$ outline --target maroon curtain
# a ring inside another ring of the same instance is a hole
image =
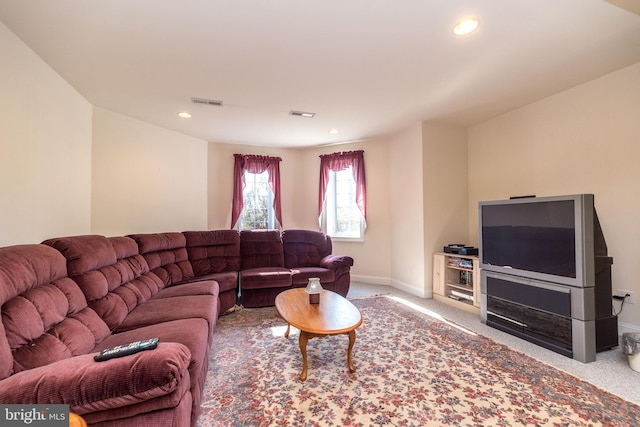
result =
[[[366,192],[364,159],[363,155],[365,151],[359,150],[358,151],[340,152],[325,155],[321,155],[319,196],[318,211],[318,216],[321,216],[330,175],[330,171],[340,171],[346,169],[351,166],[354,180],[356,185],[356,203],[366,223]]]
[[[232,213],[231,228],[235,227],[243,208],[243,190],[245,186],[244,173],[246,172],[258,174],[268,171],[269,179],[269,184],[274,195],[274,201],[273,205],[275,216],[279,226],[282,227],[282,218],[280,196],[280,182],[279,163],[282,159],[279,157],[275,157],[255,155],[250,155],[234,154],[234,165]]]

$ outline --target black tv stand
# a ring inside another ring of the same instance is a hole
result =
[[[556,352],[586,363],[595,361],[597,352],[610,349],[618,345],[617,316],[613,315],[611,304],[611,258],[604,257],[595,263],[599,268],[596,274],[596,287],[580,288],[489,271],[481,271],[481,318],[483,323],[524,339]]]

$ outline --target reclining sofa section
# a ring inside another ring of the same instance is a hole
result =
[[[236,305],[239,290],[242,305],[253,307],[273,305],[276,295],[284,289],[306,286],[309,277],[320,277],[323,287],[346,296],[349,290],[351,257],[332,255],[331,238],[311,230],[255,231],[214,230],[144,234],[116,237],[94,235],[53,238],[39,244],[0,247],[0,404],[69,404],[72,411],[81,415],[92,426],[149,425],[196,426],[217,317]],[[158,349],[96,363],[92,357],[104,349],[154,337],[159,337]]]

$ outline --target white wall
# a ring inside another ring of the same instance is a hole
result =
[[[93,139],[92,232],[109,236],[137,233],[195,230],[205,230],[207,226],[207,142],[171,131],[115,113],[96,108],[94,114]]]
[[[0,245],[38,243],[47,238],[63,235],[81,234],[90,232],[91,169],[91,105],[0,22],[0,106]]]
[[[467,158],[467,134],[466,129],[459,128],[429,121],[424,121],[422,125],[423,159],[424,213],[425,278],[426,294],[431,297],[432,288],[433,266],[432,253],[437,252],[442,252],[444,246],[451,243],[468,243],[468,208],[466,195],[468,191]]]
[[[468,239],[467,202],[467,147],[466,130],[433,122],[425,121],[414,125],[392,137],[389,145],[390,219],[390,242],[391,284],[412,294],[429,298],[432,294],[432,255],[448,243],[459,242],[466,243]]]
[[[390,173],[389,177],[391,193],[390,198],[391,225],[390,232],[392,285],[398,288],[419,296],[429,296],[430,287],[425,279],[424,206],[422,128],[421,123],[417,123],[392,138],[389,147]]]
[[[542,196],[583,193],[593,193],[598,214],[608,246],[609,255],[613,257],[613,287],[633,291],[637,301],[635,305],[625,305],[619,320],[621,329],[640,329],[640,257],[637,246],[640,241],[640,198],[638,187],[640,180],[640,139],[640,63],[471,127],[468,132],[469,156],[469,225],[472,240],[477,244],[477,203],[482,200],[503,199],[513,195],[534,194]],[[617,311],[620,304],[614,303]]]

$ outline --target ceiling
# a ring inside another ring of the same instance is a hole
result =
[[[109,0],[0,0],[0,20],[93,105],[207,141],[283,147],[311,146],[384,137],[422,120],[434,120],[460,126],[469,126],[640,61],[640,12],[637,0],[404,0],[400,1],[382,0]],[[477,32],[463,37],[452,36],[452,28],[459,19],[472,16],[481,20]],[[193,97],[223,101],[223,107],[192,104]],[[289,115],[291,110],[317,113],[313,119]],[[191,119],[178,118],[178,111],[190,111]],[[328,132],[334,128],[341,132],[335,136]]]

